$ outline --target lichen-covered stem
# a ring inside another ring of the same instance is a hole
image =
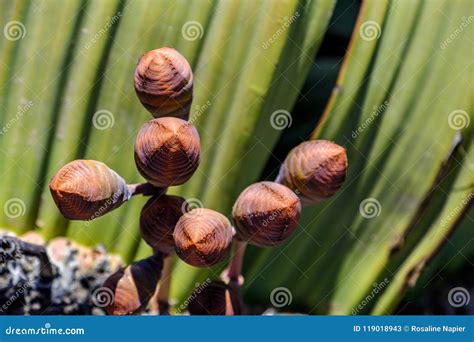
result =
[[[11,245],[16,246],[21,254],[29,256],[34,256],[38,258],[40,262],[40,277],[41,281],[45,284],[51,282],[53,278],[53,267],[51,264],[45,247],[40,245],[32,244],[21,240],[14,237],[6,236],[1,240]]]

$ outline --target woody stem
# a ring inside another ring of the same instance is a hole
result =
[[[242,274],[242,269],[245,252],[247,246],[247,242],[238,241],[234,239],[232,249],[232,259],[227,269],[224,271],[223,276],[225,278],[230,282],[240,287],[243,283],[244,280]]]
[[[160,315],[169,315],[169,298],[171,278],[172,274],[173,262],[173,255],[167,255],[164,259],[164,264],[162,272],[162,276],[159,285],[157,298],[159,309]]]
[[[127,184],[128,191],[130,192],[131,196],[139,195],[148,196],[157,195],[161,195],[166,193],[167,188],[159,187],[155,186],[148,182],[144,182],[146,183],[136,184]]]

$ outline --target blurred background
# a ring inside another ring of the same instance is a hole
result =
[[[203,162],[189,183],[169,190],[196,205],[211,208],[230,216],[231,206],[243,188],[260,179],[272,180],[288,151],[302,141],[319,138],[331,140],[347,148],[349,170],[345,186],[332,198],[320,204],[305,208],[297,232],[280,247],[265,249],[251,248],[245,256],[243,298],[256,314],[274,306],[278,311],[314,314],[473,314],[474,229],[474,148],[472,139],[474,7],[470,0],[370,0],[364,1],[336,0],[176,0],[69,0],[0,1],[0,120],[0,228],[22,235],[33,230],[48,240],[63,235],[83,246],[103,245],[108,252],[120,256],[126,263],[150,255],[151,250],[140,238],[137,219],[146,198],[135,198],[110,214],[90,222],[67,222],[58,212],[49,194],[48,181],[62,165],[77,158],[101,160],[120,174],[129,184],[143,181],[136,170],[132,151],[137,131],[151,116],[139,103],[133,87],[133,71],[141,54],[164,45],[174,47],[188,59],[194,71],[194,96],[191,117],[201,136]],[[170,294],[177,304],[185,300],[199,282],[219,276],[222,267],[197,270],[176,260]],[[279,292],[284,301],[274,301]]]

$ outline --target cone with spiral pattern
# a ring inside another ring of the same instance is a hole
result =
[[[163,187],[178,185],[182,184],[189,180],[198,167],[200,160],[200,140],[196,129],[191,123],[177,118],[166,117],[166,118],[153,119],[145,124],[140,131],[137,137],[135,145],[135,159],[136,165],[141,175],[151,183],[156,186]]]
[[[93,301],[102,304],[100,306],[105,308],[106,312],[111,315],[127,315],[136,313],[145,308],[155,291],[157,283],[160,279],[163,266],[163,254],[159,252],[152,256],[134,263],[116,272],[107,278],[102,288],[95,292]]]
[[[300,201],[297,195],[287,187],[277,183],[265,181],[253,184],[246,188],[239,196],[234,205],[232,214],[237,233],[237,238],[242,241],[247,241],[254,245],[265,247],[275,246],[278,245],[288,238],[296,228],[301,210],[301,206]]]
[[[166,117],[177,117],[186,120],[188,119],[193,95],[193,74],[190,66],[186,59],[175,49],[167,47],[152,50],[142,56],[135,70],[134,81],[136,93],[141,102],[144,106],[155,118]]]
[[[175,226],[179,219],[183,215],[185,204],[185,200],[178,196],[160,195],[162,196],[155,196],[150,198],[142,209],[140,217],[140,230],[142,238],[155,250],[157,250],[167,254],[174,252],[175,248],[173,234]]]
[[[189,313],[192,315],[240,315],[242,312],[242,304],[240,296],[237,289],[232,286],[227,284],[220,280],[215,280],[211,281],[209,280],[201,284],[195,289],[194,293],[190,296],[190,300],[188,306]]]
[[[49,187],[53,198],[57,207],[64,217],[71,220],[92,220],[105,214],[118,207],[130,198],[131,195],[125,182],[118,174],[103,163],[93,160],[76,160],[69,163],[60,169],[51,180]]]
[[[233,229],[229,221],[224,215],[212,210],[199,208],[191,210],[182,216],[177,223],[173,234],[176,247],[176,251],[178,256],[187,263],[196,267],[210,267],[222,261],[228,254],[233,235]]]
[[[332,142],[324,140],[314,140],[301,143],[290,152],[283,163],[281,167],[276,181],[288,187],[296,192],[299,196],[303,204],[313,204],[330,197],[341,187],[346,177],[346,172],[348,165],[346,150],[342,147]]]

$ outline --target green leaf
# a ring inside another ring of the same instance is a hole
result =
[[[236,85],[221,91],[220,83],[216,82],[214,99],[218,102],[223,95],[227,104],[224,111],[218,108],[218,112],[207,113],[202,128],[198,125],[202,138],[209,141],[203,143],[203,159],[209,158],[211,163],[207,162],[197,171],[202,177],[193,178],[183,193],[189,197],[196,197],[202,201],[204,205],[229,215],[233,202],[243,188],[256,181],[281,130],[273,129],[270,122],[271,114],[276,110],[290,110],[302,85],[328,22],[334,5],[334,1],[306,1],[298,5],[294,2],[280,2],[278,7],[272,1],[261,5],[242,2],[240,6],[247,7],[258,7],[255,16],[248,19],[251,34],[250,38],[244,40],[238,35],[221,48],[236,54],[245,54],[245,59],[240,59],[238,68],[230,68],[228,72],[235,72],[231,77]],[[189,295],[195,282],[208,276],[219,277],[220,267],[208,271],[193,269],[182,262],[178,262],[173,274],[172,297],[182,299]],[[219,25],[221,16],[217,16],[215,25]],[[270,39],[275,39],[268,48],[266,44]],[[228,82],[228,75],[224,75],[222,82]],[[222,120],[217,125],[213,120]],[[198,68],[197,79],[201,75]],[[201,98],[197,90],[197,98]],[[199,186],[197,182],[204,183]]]
[[[137,172],[133,158],[133,148],[138,131],[143,124],[152,118],[137,99],[133,85],[133,73],[138,59],[144,52],[163,46],[175,46],[182,37],[182,26],[192,19],[205,23],[212,7],[212,1],[202,5],[198,10],[185,1],[140,1],[127,3],[123,10],[123,16],[120,21],[109,55],[96,105],[90,112],[103,114],[106,126],[100,128],[100,122],[93,124],[89,123],[90,134],[84,158],[100,160],[116,171],[130,183],[144,181]],[[111,213],[91,222],[72,222],[68,229],[68,235],[85,244],[103,243],[114,251],[117,246],[127,259],[136,248],[140,240],[138,225],[139,211],[144,203],[143,199],[134,198],[132,203],[123,206]],[[192,64],[195,52],[199,47],[199,43],[191,42],[192,46],[187,48],[189,55],[185,55]]]
[[[449,238],[461,221],[463,216],[474,202],[474,173],[471,166],[474,165],[474,143],[471,141],[467,154],[459,166],[460,170],[459,174],[454,183],[453,189],[438,216],[433,222],[429,230],[424,234],[423,238],[397,271],[390,283],[388,287],[378,301],[372,312],[374,314],[387,314],[392,312],[403,297],[403,293],[409,288],[415,285],[421,273],[431,262],[443,245],[449,241]]]
[[[121,17],[119,2],[115,0],[108,0],[97,2],[92,1],[85,10],[85,16],[80,28],[68,68],[69,75],[64,85],[56,123],[55,131],[49,155],[48,165],[45,178],[49,180],[65,164],[75,159],[82,158],[87,141],[87,137],[92,118],[90,113],[94,110],[97,100],[97,95],[103,80],[102,69],[107,61],[108,49],[113,37],[113,31],[118,24]],[[43,190],[41,203],[36,224],[47,238],[66,234],[67,222],[58,211],[50,195],[47,182],[45,182]],[[112,31],[106,35],[105,31]]]
[[[332,200],[304,210],[299,232],[284,246],[261,253],[251,252],[246,261],[253,260],[246,268],[246,288],[248,300],[268,303],[271,290],[277,286],[287,286],[293,294],[293,305],[310,313],[350,314],[369,293],[382,273],[396,274],[396,269],[387,270],[393,250],[403,248],[404,239],[433,185],[439,172],[450,152],[456,132],[448,123],[450,113],[459,109],[468,112],[469,89],[466,68],[469,64],[465,43],[466,36],[462,36],[443,49],[441,44],[459,24],[468,2],[452,7],[445,1],[416,2],[392,1],[386,9],[381,1],[365,1],[363,6],[336,86],[314,137],[333,140],[346,146],[349,159],[349,172],[345,187]],[[375,21],[380,27],[380,39],[363,39],[364,25]],[[360,206],[368,201],[378,207],[373,218],[363,217]]]
[[[15,41],[18,46],[7,85],[8,103],[4,110],[3,121],[5,130],[1,140],[2,158],[0,184],[1,191],[0,200],[5,213],[1,218],[0,225],[10,227],[20,231],[31,229],[34,224],[40,200],[44,167],[48,153],[50,136],[54,127],[55,107],[61,92],[61,87],[66,75],[69,44],[77,32],[76,25],[82,15],[81,7],[82,3],[78,0],[74,0],[64,3],[58,0],[51,0],[29,6],[22,24],[25,31],[24,37]],[[45,25],[43,21],[44,17],[55,18],[55,25]]]
[[[171,45],[183,53],[193,66],[195,91],[191,119],[201,135],[202,163],[189,183],[169,189],[170,193],[201,201],[204,205],[230,216],[231,206],[242,189],[258,180],[282,132],[274,121],[273,113],[283,113],[289,121],[303,114],[305,124],[317,120],[310,100],[305,114],[290,113],[303,85],[328,26],[336,2],[332,0],[192,1],[183,0],[21,1],[0,2],[0,23],[2,28],[14,20],[23,23],[26,33],[20,40],[0,40],[0,122],[3,130],[0,136],[0,225],[22,232],[35,226],[48,238],[64,234],[86,245],[104,243],[108,249],[121,254],[127,261],[149,255],[152,251],[140,238],[138,220],[145,198],[135,198],[115,211],[92,222],[68,222],[59,214],[49,194],[48,180],[64,164],[76,158],[96,159],[106,163],[130,183],[142,182],[133,160],[133,146],[138,130],[151,116],[138,101],[133,88],[133,73],[137,60],[145,51]],[[430,0],[366,0],[362,4],[335,87],[312,137],[332,140],[347,147],[349,170],[344,188],[330,200],[304,209],[297,233],[281,247],[268,249],[249,248],[244,265],[245,282],[243,290],[247,303],[269,305],[271,290],[282,285],[292,291],[292,307],[312,314],[392,313],[408,285],[422,286],[414,282],[429,260],[439,266],[445,259],[436,257],[446,236],[453,232],[472,203],[472,167],[472,60],[466,17],[473,10],[469,0]],[[218,277],[223,265],[210,269],[196,269],[178,261],[173,276],[172,297],[181,300],[189,296],[196,282],[208,277]],[[340,1],[336,19],[354,10],[356,6]],[[331,29],[331,37],[340,36],[349,29],[347,23]],[[375,285],[387,278],[389,284],[373,295]],[[364,211],[364,203],[373,203],[377,212]],[[453,120],[454,116],[471,122],[471,127]],[[464,235],[470,222],[461,226]],[[454,252],[446,250],[448,261]]]

